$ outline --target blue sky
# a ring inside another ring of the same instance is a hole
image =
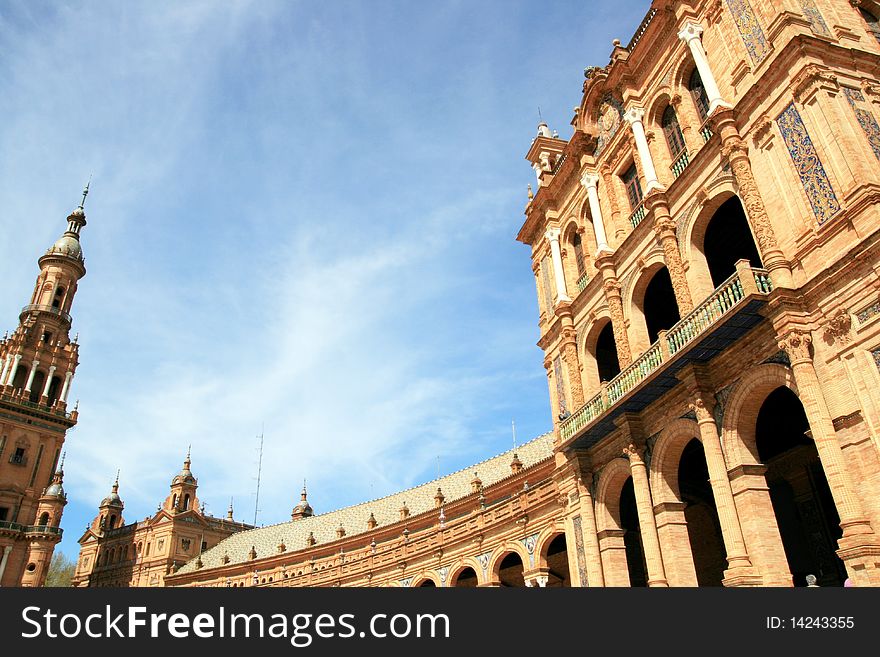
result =
[[[63,551],[70,556],[118,469],[129,523],[154,513],[191,442],[200,498],[219,516],[234,497],[237,518],[253,521],[258,433],[265,433],[259,525],[286,521],[305,477],[318,513],[390,493],[437,476],[465,466],[510,448],[512,418],[523,441],[551,428],[547,385],[537,338],[537,304],[528,248],[515,241],[533,174],[523,157],[537,128],[537,106],[561,137],[570,137],[572,109],[580,100],[584,66],[607,63],[613,37],[627,42],[649,6],[647,0],[576,2],[305,2],[4,2],[0,7],[0,253],[0,311],[11,330],[38,274],[36,259],[60,235],[90,173],[93,177],[83,238],[87,270],[72,311],[82,347],[70,400],[80,399],[80,423],[68,436]]]

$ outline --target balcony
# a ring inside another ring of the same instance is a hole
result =
[[[59,406],[50,406],[33,402],[21,395],[21,390],[10,392],[0,392],[0,402],[14,405],[20,408],[32,409],[34,411],[49,418],[54,419],[62,418],[66,420],[70,419],[72,414],[63,409]]]
[[[62,536],[62,529],[58,527],[43,525],[36,525],[34,526],[27,526],[22,528],[26,533],[33,534],[40,534],[56,536]]]
[[[576,285],[579,292],[583,291],[587,287],[589,280],[589,272],[584,272],[578,279],[576,282]]]
[[[646,216],[646,210],[645,206],[644,201],[640,201],[639,203],[633,211],[629,218],[629,222],[634,230]]]
[[[712,295],[666,332],[661,332],[658,340],[607,384],[603,384],[603,389],[563,422],[559,428],[560,440],[564,444],[576,439],[580,447],[588,447],[615,429],[613,419],[623,412],[638,412],[679,383],[675,373],[689,361],[708,361],[764,319],[758,312],[773,288],[767,270],[751,268],[742,260],[736,272],[714,291]]]
[[[61,311],[54,307],[46,305],[33,304],[24,306],[20,314],[20,320],[26,314],[34,312],[41,312],[51,314],[57,316],[69,325],[73,321],[70,315]]]
[[[674,160],[670,168],[673,174],[674,178],[678,178],[687,167],[689,163],[689,155],[687,150],[683,150]]]
[[[0,532],[21,532],[26,527],[18,523],[8,521],[0,521]]]

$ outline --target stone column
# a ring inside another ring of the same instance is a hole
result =
[[[852,481],[813,364],[809,349],[812,339],[808,332],[795,329],[789,331],[779,339],[779,348],[785,350],[790,359],[792,372],[797,383],[798,393],[808,419],[812,436],[836,506],[843,534],[840,540],[838,554],[844,562],[854,584],[880,586],[880,543],[871,526]]]
[[[603,289],[610,313],[620,368],[624,368],[632,362],[632,356],[626,328],[621,295],[621,286],[617,278],[613,258],[606,252],[596,259],[596,266],[601,272],[603,279]]]
[[[644,174],[646,185],[645,193],[646,195],[655,189],[663,189],[662,185],[659,183],[653,161],[650,151],[643,123],[643,118],[646,111],[642,108],[633,106],[628,109],[624,115],[624,119],[630,124],[635,141],[636,147]]]
[[[659,192],[649,196],[646,200],[648,205],[647,209],[653,213],[654,221],[653,226],[656,237],[664,252],[664,257],[670,276],[680,316],[682,318],[693,310],[693,304],[683,264],[681,258],[675,228],[675,223],[671,218],[665,194]]]
[[[24,391],[28,393],[30,392],[32,387],[33,381],[39,365],[39,361],[35,360],[32,364],[30,371]]]
[[[65,376],[65,380],[62,389],[59,399],[66,405],[71,382],[74,374],[73,371],[68,371]]]
[[[49,367],[48,373],[45,384],[41,397],[47,398],[49,394],[50,388],[54,374],[57,369],[55,365]]]
[[[586,189],[597,242],[597,249],[599,252],[612,250],[608,244],[597,188],[599,177],[592,173],[585,173],[581,179],[581,183]]]
[[[14,356],[14,360],[9,376],[8,385],[13,385],[22,357],[22,354],[17,354]]]
[[[709,103],[708,114],[711,115],[717,107],[732,108],[730,104],[723,100],[713,74],[709,65],[707,57],[700,38],[704,30],[698,23],[687,22],[677,36],[688,45],[705,90]]]
[[[737,182],[739,195],[756,239],[761,258],[770,275],[774,288],[793,288],[791,266],[780,249],[771,223],[753,175],[748,154],[748,147],[740,135],[734,119],[733,110],[721,110],[713,118],[716,130],[720,135],[722,146],[722,155],[727,158]]]
[[[0,558],[0,586],[2,586],[3,575],[4,575],[8,560],[9,555],[12,550],[12,545],[8,545],[3,548],[2,558]]]
[[[12,355],[7,355],[4,360],[4,364],[3,366],[2,373],[0,373],[0,385],[5,384],[6,379],[12,360]]]
[[[629,460],[631,469],[641,534],[648,574],[648,586],[668,586],[663,561],[657,529],[654,516],[646,465],[643,459],[643,449],[631,442],[622,449]]]
[[[728,568],[724,575],[724,583],[729,586],[760,585],[761,581],[753,567],[747,551],[736,507],[719,436],[712,411],[714,407],[714,395],[708,392],[697,390],[690,406],[696,416],[709,474],[709,479],[719,518],[728,564]]]
[[[560,302],[566,301],[570,303],[571,299],[567,294],[564,273],[561,256],[561,251],[559,243],[560,231],[558,228],[550,228],[546,231],[545,236],[550,244],[551,254],[551,258],[553,266],[557,295],[557,300]]]

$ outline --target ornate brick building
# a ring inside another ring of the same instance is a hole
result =
[[[824,585],[880,586],[880,166],[880,3],[867,0],[655,0],[628,45],[615,41],[608,66],[588,68],[570,139],[557,138],[543,123],[526,156],[538,177],[517,239],[531,247],[554,431],[484,463],[401,493],[338,511],[235,534],[191,561],[165,582],[173,586],[803,586],[809,573]]]
[[[231,504],[226,518],[217,518],[207,514],[197,498],[198,483],[191,470],[191,460],[188,452],[181,471],[172,479],[169,495],[153,516],[126,525],[123,516],[124,504],[119,494],[118,476],[112,487],[110,494],[101,501],[98,514],[79,540],[81,548],[72,583],[76,587],[118,587],[163,586],[165,577],[198,554],[213,547],[223,539],[236,532],[253,527],[234,520]]]
[[[87,224],[82,203],[69,216],[67,230],[39,260],[40,271],[29,303],[22,309],[16,331],[0,340],[0,586],[42,586],[55,546],[61,538],[60,522],[66,499],[62,484],[63,472],[60,458],[66,432],[77,423],[77,410],[66,411],[71,382],[78,364],[77,339],[70,340],[71,310],[78,282],[86,273],[80,238],[81,229]],[[87,187],[83,195],[83,204],[88,192]]]

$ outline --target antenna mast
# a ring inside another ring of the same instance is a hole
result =
[[[253,525],[257,527],[257,518],[259,510],[259,497],[261,481],[262,458],[263,454],[263,444],[264,438],[263,431],[261,430],[259,451],[257,480],[255,496],[254,520]]]

